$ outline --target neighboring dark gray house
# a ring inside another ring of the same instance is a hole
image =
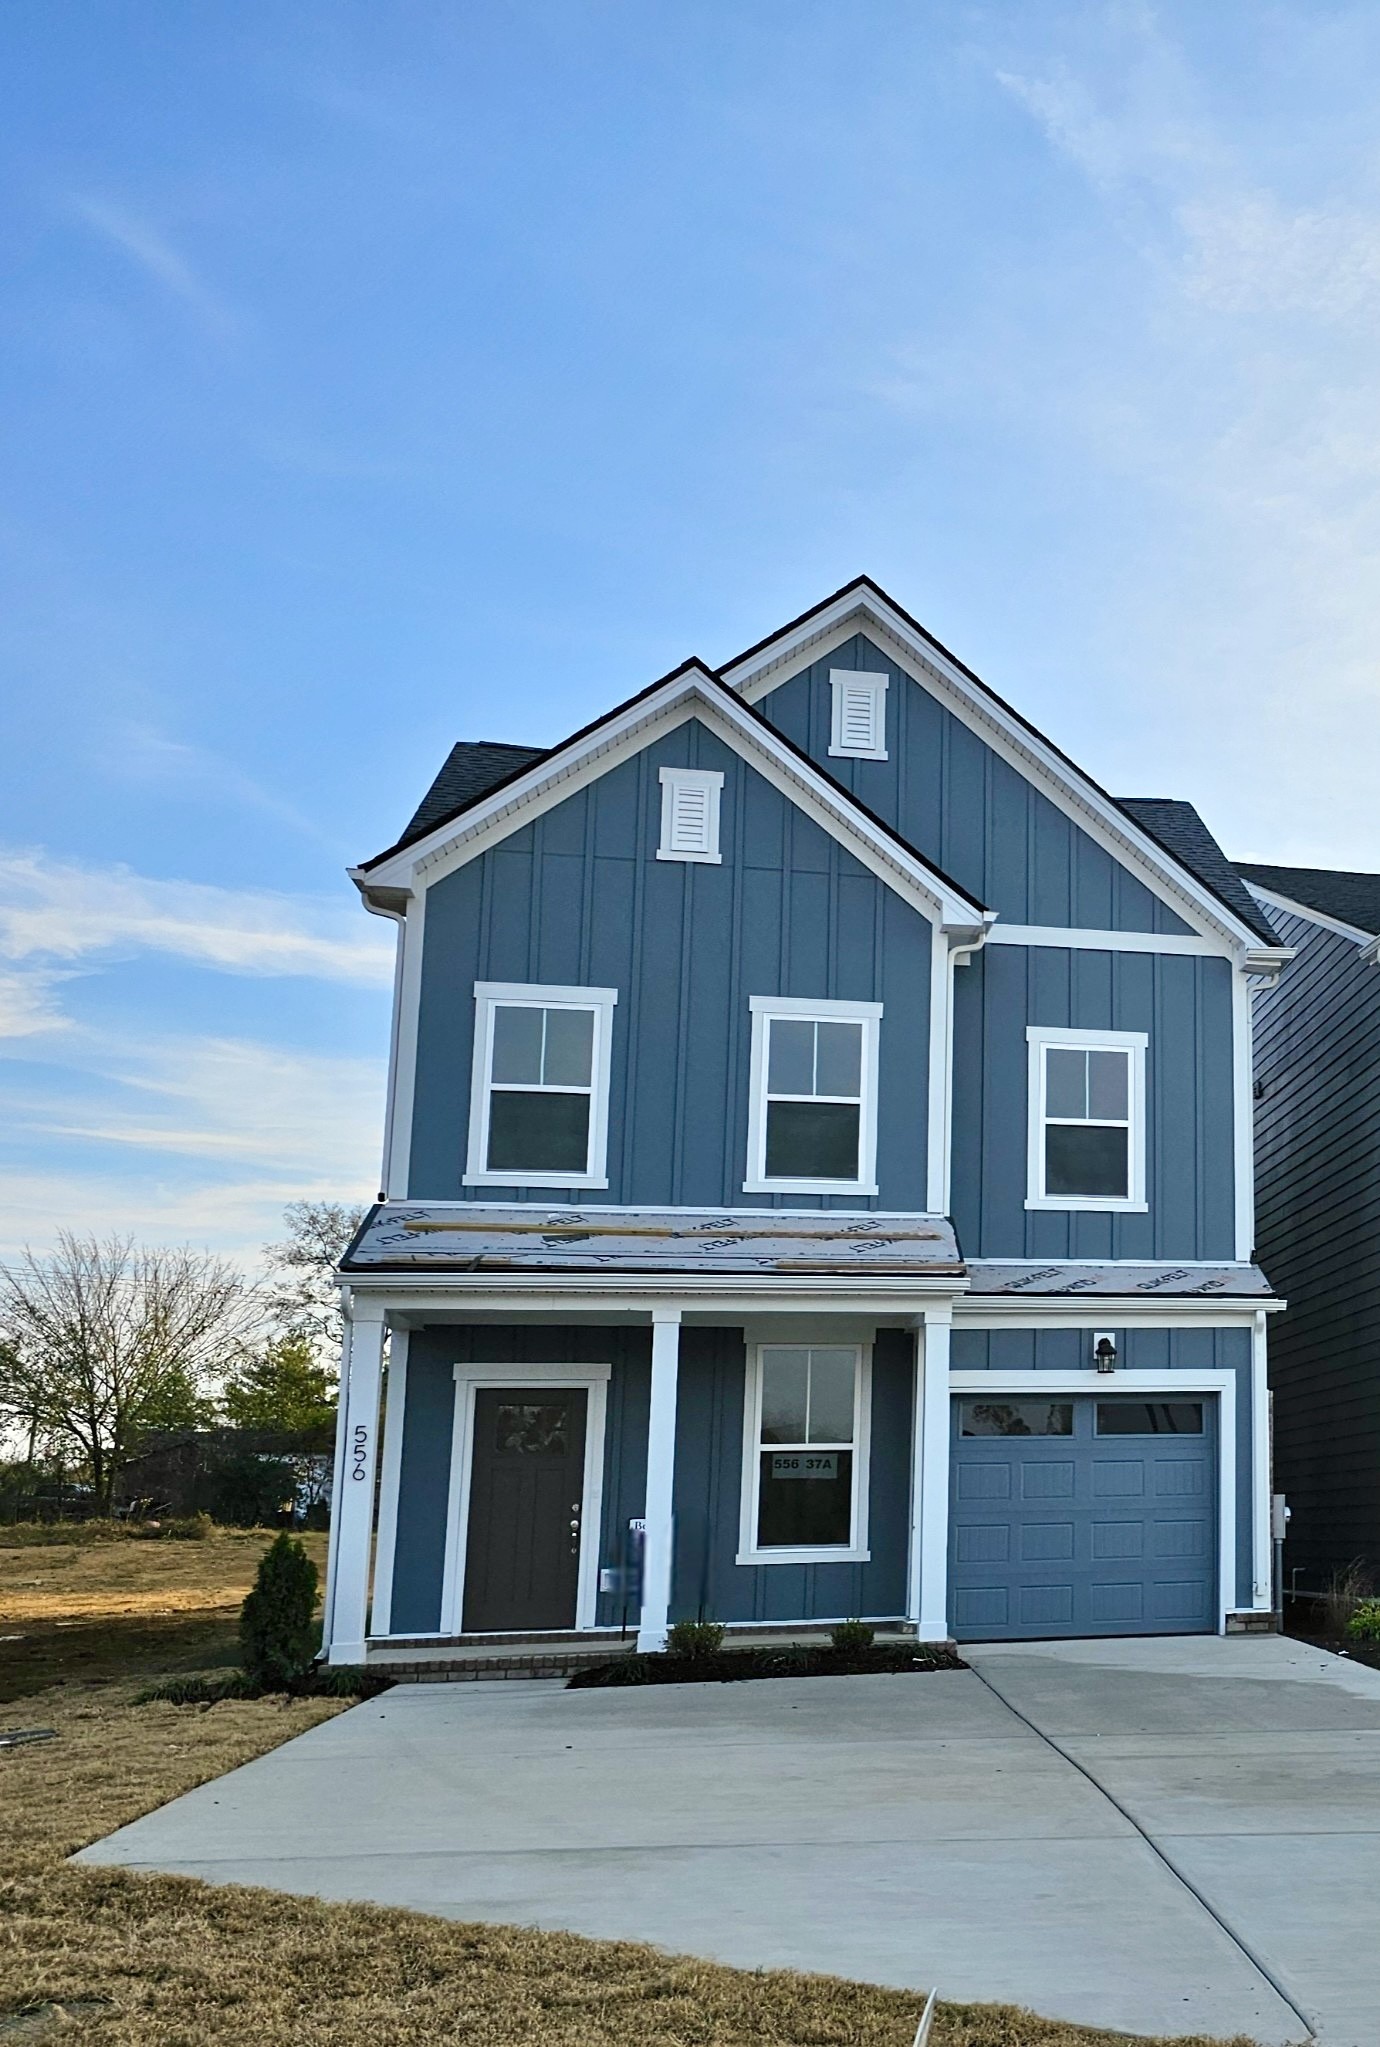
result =
[[[1256,997],[1255,1078],[1259,1256],[1289,1307],[1270,1332],[1270,1378],[1274,1393],[1275,1473],[1292,1511],[1285,1556],[1286,1574],[1302,1590],[1322,1590],[1333,1573],[1360,1558],[1380,1577],[1380,968],[1380,875],[1245,864],[1237,867],[1297,956],[1275,985]]]
[[[670,1620],[703,1615],[743,1628],[873,1617],[932,1639],[1220,1630],[1265,1618],[1271,1608],[1265,1321],[1277,1302],[1254,1260],[1250,988],[1288,958],[1274,928],[1187,805],[1113,800],[869,581],[861,578],[716,672],[694,659],[551,750],[459,745],[398,843],[353,872],[367,908],[397,921],[399,946],[383,1191],[341,1264],[348,1322],[325,1628],[331,1658],[452,1653],[456,1641],[663,1640]]]

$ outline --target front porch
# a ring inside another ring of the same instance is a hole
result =
[[[945,1641],[950,1329],[954,1300],[966,1283],[948,1225],[931,1218],[810,1216],[584,1222],[569,1249],[561,1227],[521,1222],[537,1272],[434,1271],[434,1244],[419,1230],[431,1270],[352,1271],[324,1650],[333,1663],[387,1660],[412,1674],[557,1670],[627,1649],[658,1650],[674,1618],[713,1618],[742,1633],[820,1628],[858,1616],[930,1641]],[[632,1257],[591,1273],[588,1240],[628,1237]]]

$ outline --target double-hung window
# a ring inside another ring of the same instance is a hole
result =
[[[744,1191],[876,1193],[877,1066],[881,1004],[807,999],[752,997],[749,1141]]]
[[[476,1018],[466,1185],[605,1187],[612,1016],[616,990],[481,982],[475,988]]]
[[[1073,1210],[1143,1210],[1145,1206],[1146,1109],[1145,1066],[1148,1039],[1144,1033],[1114,1031],[1100,1032],[1032,1026],[1027,1031],[1029,1054],[1029,1143],[1027,1208]]]
[[[760,1345],[750,1355],[747,1390],[740,1563],[865,1559],[868,1426],[868,1356],[860,1345]]]

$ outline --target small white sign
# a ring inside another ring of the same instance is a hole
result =
[[[784,1452],[771,1454],[771,1475],[772,1479],[837,1479],[839,1463],[838,1452]]]

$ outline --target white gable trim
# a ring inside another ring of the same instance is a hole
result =
[[[916,676],[947,709],[1077,823],[1098,844],[1175,909],[1200,934],[1224,939],[1229,952],[1260,949],[1262,940],[1179,865],[1046,742],[1006,712],[936,648],[871,591],[854,589],[765,647],[722,670],[722,680],[753,705],[805,668],[829,655],[859,632],[867,632]]]
[[[572,746],[477,803],[460,816],[371,869],[352,871],[363,894],[390,888],[421,892],[648,746],[654,738],[696,718],[928,920],[963,932],[981,933],[993,918],[859,811],[809,763],[694,670],[683,671]]]
[[[1353,941],[1363,948],[1380,943],[1376,935],[1338,919],[1243,877],[1250,893],[1265,905],[1310,922],[1339,936]]]

